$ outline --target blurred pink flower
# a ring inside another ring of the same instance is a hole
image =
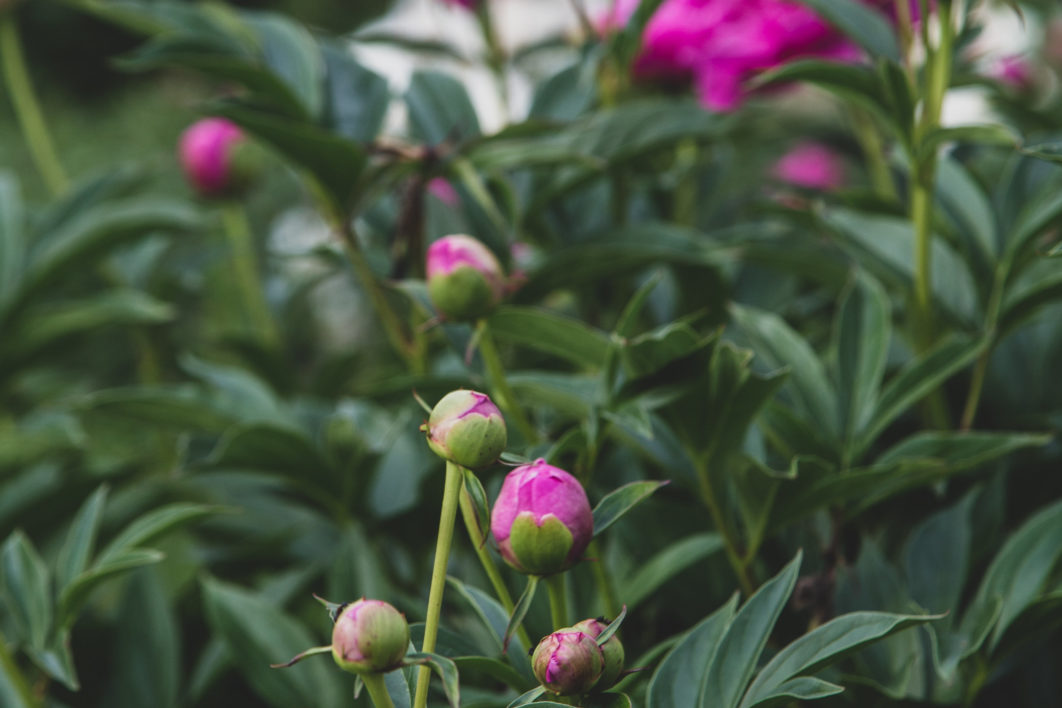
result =
[[[443,0],[444,3],[451,5],[465,8],[470,9],[474,9],[478,3],[478,0]]]
[[[665,0],[648,23],[643,39],[642,51],[633,68],[639,77],[683,80],[691,79],[703,104],[715,111],[734,111],[741,103],[745,95],[744,83],[758,73],[796,59],[812,57],[847,62],[860,61],[862,52],[828,23],[802,4],[788,0]]]
[[[444,178],[440,177],[436,177],[429,181],[427,187],[427,191],[433,196],[447,206],[454,207],[458,206],[460,202],[459,194],[450,182]]]
[[[204,195],[216,195],[225,192],[232,185],[232,154],[236,145],[244,139],[243,133],[237,125],[225,118],[209,117],[198,121],[185,130],[180,137],[178,148],[178,156],[187,179],[198,192]]]
[[[1033,68],[1026,59],[1019,55],[1007,55],[999,58],[988,72],[988,76],[1013,89],[1023,91],[1031,88],[1033,81]]]
[[[640,0],[610,0],[607,8],[593,19],[593,27],[599,35],[604,36],[625,27],[639,5]]]
[[[843,161],[834,151],[818,143],[806,142],[798,145],[781,158],[773,167],[772,173],[778,179],[799,187],[826,191],[836,189],[842,185],[845,177]]]

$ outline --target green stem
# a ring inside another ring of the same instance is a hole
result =
[[[875,192],[879,197],[891,201],[895,201],[897,197],[896,189],[892,176],[885,158],[885,151],[881,136],[870,113],[861,107],[852,107],[851,114],[854,131],[865,157],[871,182]]]
[[[569,626],[568,616],[567,597],[564,573],[558,573],[545,578],[548,588],[553,632]]]
[[[360,675],[373,703],[376,708],[394,708],[394,704],[387,690],[384,675],[377,673],[368,673]]]
[[[932,177],[923,172],[912,186],[911,203],[911,216],[915,230],[914,329],[914,340],[918,351],[923,352],[930,348],[933,338],[933,315],[931,297],[931,259],[933,202],[929,186],[923,182],[927,177],[932,185]]]
[[[512,617],[515,605],[510,593],[498,568],[490,554],[486,544],[486,535],[479,527],[476,512],[469,493],[463,489],[460,498],[460,507],[465,526],[480,562],[494,590],[496,596],[505,609],[508,615]],[[531,646],[530,638],[525,628],[521,626],[518,630],[519,637],[527,646]]]
[[[279,345],[279,336],[260,281],[252,231],[246,212],[242,204],[236,201],[228,201],[222,207],[222,216],[225,234],[229,244],[233,273],[243,305],[243,309],[248,321],[268,344],[275,347]]]
[[[4,77],[10,91],[12,103],[31,153],[42,178],[50,191],[55,195],[61,194],[68,187],[68,181],[48,131],[26,67],[18,28],[13,10],[0,11],[0,64],[2,64]]]
[[[611,619],[618,615],[618,605],[610,578],[603,559],[599,543],[596,539],[591,541],[587,548],[587,555],[592,558],[597,558],[596,562],[591,563],[593,574],[605,615]]]
[[[0,697],[7,695],[10,690],[20,703],[13,704],[21,708],[35,708],[41,704],[37,697],[33,694],[10,651],[5,638],[0,633],[0,683]]]
[[[508,383],[500,356],[493,340],[486,318],[478,320],[477,332],[479,351],[484,363],[492,395],[505,414],[515,425],[528,444],[535,444],[539,439],[538,434],[523,409],[518,403]]]
[[[342,238],[345,253],[372,305],[383,327],[387,338],[394,351],[400,355],[414,374],[424,374],[426,367],[422,353],[405,335],[401,321],[389,304],[376,276],[372,271],[359,245],[357,235],[349,219],[342,218],[340,222],[339,232]]]
[[[463,474],[460,467],[447,460],[445,485],[440,517],[440,521],[424,631],[424,636],[421,651],[427,653],[434,651],[437,638],[446,579],[447,566],[453,537],[457,510],[463,486]],[[418,674],[414,708],[426,708],[431,669],[425,665],[418,668]]]
[[[726,521],[706,469],[700,464],[699,475],[702,497],[709,511],[715,525],[723,540],[726,556],[746,597],[751,596],[755,589],[754,584],[748,572],[748,563],[742,557],[735,537]]]

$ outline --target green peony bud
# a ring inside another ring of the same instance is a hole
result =
[[[461,389],[447,394],[433,408],[428,421],[421,429],[426,431],[428,445],[439,456],[467,468],[480,469],[496,461],[506,446],[507,433],[504,419],[499,410],[486,394]]]
[[[594,688],[596,690],[605,690],[613,686],[623,672],[625,660],[625,654],[623,646],[617,636],[613,635],[601,647],[604,660],[604,668],[602,674]],[[575,624],[571,629],[580,631],[596,640],[599,635],[607,628],[608,623],[601,619],[588,619]]]
[[[490,313],[504,296],[506,287],[504,273],[500,264],[492,252],[478,240],[466,235],[452,235],[438,239],[427,250],[426,269],[429,297],[443,319],[460,322],[471,321]]]
[[[383,601],[361,599],[342,608],[334,624],[332,643],[332,654],[337,665],[344,670],[353,673],[384,673],[399,667],[406,655],[410,640],[409,628],[404,616],[391,605]]]

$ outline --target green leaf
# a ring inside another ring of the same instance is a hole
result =
[[[626,605],[623,605],[622,609],[615,619],[612,620],[600,633],[595,640],[598,646],[602,646],[617,633],[626,617],[628,609]]]
[[[70,691],[80,691],[80,685],[74,665],[70,644],[70,638],[68,630],[63,629],[56,632],[46,648],[41,649],[33,648],[27,648],[27,653],[37,667],[54,679],[60,682]]]
[[[936,183],[937,195],[943,206],[957,223],[958,236],[966,243],[969,255],[983,270],[977,272],[988,275],[994,267],[999,244],[997,229],[997,217],[983,189],[961,163],[948,155],[942,155],[938,157]]]
[[[540,309],[514,306],[502,306],[489,317],[490,331],[500,339],[558,356],[580,366],[597,367],[603,363],[609,346],[609,338],[605,333],[591,328],[579,320]]]
[[[221,434],[237,422],[228,412],[220,409],[209,396],[196,386],[181,385],[168,387],[136,386],[99,391],[80,398],[79,408],[87,414],[101,415],[106,414],[135,424],[177,429],[181,431],[205,431]]]
[[[285,660],[315,643],[301,625],[259,594],[208,577],[202,583],[206,619],[214,634],[222,639],[231,659],[248,683],[265,702],[278,708],[296,705],[339,705],[342,701],[336,669],[325,662],[307,661],[289,669],[275,670],[270,668],[270,664]]]
[[[61,593],[75,577],[79,576],[86,568],[91,557],[108,491],[107,485],[102,485],[84,501],[71,524],[64,543],[59,552],[56,562],[56,588]]]
[[[963,501],[933,515],[917,526],[910,534],[905,545],[904,560],[904,570],[910,596],[920,606],[932,612],[951,612],[942,624],[950,625],[960,602],[968,571],[972,533],[970,521],[970,507],[974,497],[968,497]]]
[[[451,76],[437,71],[419,70],[414,72],[405,96],[411,126],[415,134],[428,144],[437,145],[448,140],[463,141],[476,136],[481,132],[475,110],[463,84]]]
[[[323,126],[348,139],[359,142],[370,142],[376,138],[382,126],[390,98],[387,81],[358,63],[343,44],[323,44],[322,49],[326,70],[324,115]]]
[[[659,489],[667,484],[667,481],[645,481],[628,483],[614,490],[603,498],[593,510],[595,538],[635,506],[646,499]]]
[[[881,110],[884,96],[884,88],[878,75],[870,68],[863,65],[811,59],[801,59],[787,63],[758,75],[751,84],[755,86],[769,86],[793,82],[807,82],[843,97],[853,99],[865,106]]]
[[[502,644],[509,621],[509,614],[496,600],[477,588],[468,585],[454,577],[447,576],[448,583],[475,613],[494,639],[496,651],[502,654]],[[507,656],[511,664],[528,678],[532,676],[528,654],[528,649],[517,634],[509,642]]]
[[[7,305],[19,287],[25,265],[24,261],[26,246],[23,231],[22,201],[18,181],[13,173],[3,169],[0,173],[0,317],[2,317]]]
[[[452,708],[460,708],[460,698],[458,670],[453,660],[433,653],[416,652],[407,654],[404,660],[408,663],[429,665],[442,679],[444,691]]]
[[[631,379],[635,379],[656,373],[673,362],[704,348],[714,341],[714,335],[705,336],[700,334],[690,325],[681,321],[671,323],[633,338],[626,342],[620,350],[626,372]]]
[[[1044,307],[1062,300],[1062,270],[1055,262],[1045,261],[1046,266],[1036,265],[1027,269],[1017,280],[1008,284],[1001,307],[999,318],[997,341],[1016,330]]]
[[[717,654],[723,637],[734,617],[739,595],[735,593],[726,604],[692,628],[681,641],[668,654],[654,672],[647,690],[647,708],[674,708],[678,706],[699,706],[700,680],[707,672]]]
[[[910,362],[885,385],[869,420],[860,434],[855,456],[857,458],[867,449],[893,420],[920,401],[956,373],[964,368],[980,354],[985,345],[985,341],[959,337],[954,337],[941,342],[932,349]]]
[[[151,542],[161,536],[178,527],[219,512],[219,507],[192,503],[174,503],[147,513],[135,520],[119,533],[100,553],[96,560],[96,564],[103,564],[125,554],[128,550],[140,547]]]
[[[267,66],[285,83],[291,93],[296,96],[308,116],[315,118],[321,115],[323,106],[324,61],[312,35],[302,26],[279,14],[263,12],[243,13],[243,19],[256,32],[260,51]]]
[[[861,647],[917,624],[939,618],[939,616],[903,615],[880,612],[854,612],[836,618],[820,626],[791,643],[775,655],[761,671],[746,692],[740,708],[752,708],[780,695],[785,695],[782,689],[796,677],[817,672]]]
[[[736,304],[730,308],[735,323],[767,366],[773,369],[790,368],[790,376],[782,389],[791,392],[795,405],[807,416],[815,421],[836,440],[840,422],[837,406],[837,396],[827,377],[822,363],[805,340],[775,314]]]
[[[540,686],[529,690],[509,703],[508,708],[515,708],[530,704],[535,701],[535,699],[544,694],[546,689]]]
[[[25,680],[6,643],[0,642],[0,704],[8,708],[41,708],[42,704],[36,697]]]
[[[534,599],[540,577],[533,575],[528,575],[525,589],[521,594],[514,606],[513,612],[507,623],[504,634],[502,638],[502,644],[503,650],[507,650],[511,639],[519,629]]]
[[[406,670],[395,670],[384,675],[385,686],[388,693],[395,705],[394,708],[411,708],[412,704],[412,698]]]
[[[920,147],[920,159],[925,160],[934,155],[939,148],[946,143],[953,142],[981,144],[995,146],[1005,146],[1015,148],[1020,144],[1020,138],[1007,125],[992,123],[960,126],[939,127],[931,130],[923,137]]]
[[[1052,570],[1062,553],[1062,501],[1045,508],[1027,520],[1017,531],[1010,535],[987,570],[975,597],[967,611],[967,615],[987,614],[981,610],[994,602],[996,598],[1002,598],[1002,606],[989,643],[989,648],[994,649],[1011,623],[1044,592]]]
[[[355,196],[355,189],[367,163],[367,154],[357,143],[321,129],[311,124],[267,113],[233,102],[225,102],[215,106],[215,112],[232,120],[274,149],[292,163],[306,170],[320,186],[329,198],[337,217],[343,215]]]
[[[160,562],[166,556],[162,552],[151,549],[130,548],[119,552],[102,561],[98,561],[86,571],[75,577],[63,590],[59,598],[59,626],[65,629],[71,626],[93,590],[106,581],[139,567]]]
[[[468,672],[480,673],[504,684],[517,691],[524,691],[529,683],[528,679],[508,664],[498,659],[479,656],[460,656],[453,659],[459,671],[467,676]]]
[[[933,460],[956,471],[977,466],[1009,454],[1013,451],[1028,447],[1041,446],[1050,442],[1052,436],[1020,433],[961,431],[929,431],[912,435],[888,449],[876,459],[875,464],[881,465],[918,460]]]
[[[1005,260],[1010,263],[1014,263],[1019,255],[1046,229],[1062,216],[1062,177],[1048,181],[1035,195],[1022,199],[1022,208],[1008,234],[1005,245]]]
[[[759,699],[749,706],[757,706],[764,707],[776,705],[791,704],[793,700],[806,701],[821,699],[843,692],[843,687],[814,677],[799,677],[790,680],[776,687],[770,694]]]
[[[16,629],[31,648],[45,649],[53,621],[52,590],[49,571],[30,540],[21,530],[17,530],[8,537],[0,551],[0,573],[4,600]]]
[[[490,521],[491,509],[486,492],[478,476],[470,470],[464,468],[464,486],[462,491],[469,499],[473,508],[479,536],[486,541],[490,533]]]
[[[610,691],[596,694],[590,694],[584,698],[584,704],[585,708],[632,708],[633,705],[631,699],[626,694]]]
[[[884,15],[868,6],[854,0],[798,0],[803,4],[811,8],[868,52],[873,57],[884,57],[897,62],[901,61],[900,50],[896,40],[896,32]]]
[[[720,535],[716,533],[704,533],[694,535],[676,542],[657,552],[630,577],[617,585],[620,601],[633,609],[671,579],[683,571],[722,549],[723,543]]]
[[[717,652],[707,670],[701,677],[698,705],[702,708],[736,708],[755,670],[761,654],[779,616],[791,597],[802,560],[802,552],[798,552],[792,561],[776,576],[762,585],[744,604],[734,617],[720,641]]]
[[[891,332],[891,311],[889,299],[883,288],[868,275],[860,273],[841,301],[835,327],[838,380],[839,410],[846,439],[851,439],[867,422],[877,401],[878,392],[885,369]]]

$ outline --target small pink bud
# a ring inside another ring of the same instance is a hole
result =
[[[603,655],[604,663],[603,672],[593,688],[597,691],[605,690],[613,686],[623,672],[625,660],[625,654],[623,646],[617,636],[613,635],[600,646]],[[588,619],[575,624],[571,629],[580,631],[596,641],[598,636],[607,628],[608,623],[600,619]]]
[[[806,142],[797,146],[781,158],[775,165],[773,169],[774,176],[783,181],[799,187],[826,191],[836,189],[842,185],[845,177],[843,162],[837,154],[828,148],[818,143]]]
[[[593,638],[581,631],[570,628],[560,630],[549,635],[542,639],[533,653],[532,662],[533,671],[540,684],[553,693],[566,696],[579,695],[586,693],[597,683],[603,671],[604,657],[601,649]]]
[[[504,418],[497,407],[486,394],[468,390],[457,390],[446,395],[433,407],[428,421],[423,428],[427,433],[428,446],[438,455],[459,465],[472,469],[480,469],[496,461],[504,449],[507,442],[507,432]]]
[[[507,475],[492,511],[491,527],[503,559],[522,573],[544,576],[564,571],[579,560],[593,536],[593,515],[584,488],[572,475],[539,459],[532,464],[518,467]]]
[[[399,667],[405,656],[410,642],[408,625],[404,616],[390,604],[382,601],[363,599],[343,607],[336,619],[333,629],[332,652],[335,661],[343,670],[355,673],[384,673]]]
[[[1032,88],[1034,83],[1034,76],[1032,67],[1024,57],[1017,55],[1007,55],[999,58],[991,68],[989,72],[990,77],[1018,92],[1023,92]]]
[[[490,313],[503,297],[506,285],[503,269],[494,254],[478,240],[466,235],[450,235],[439,239],[432,243],[427,252],[426,271],[429,297],[441,316],[451,321],[470,321]]]
[[[205,196],[216,196],[229,190],[234,184],[234,150],[245,138],[240,128],[230,121],[223,118],[213,117],[200,120],[185,130],[180,139],[179,146],[179,158],[187,179],[198,192]]]

